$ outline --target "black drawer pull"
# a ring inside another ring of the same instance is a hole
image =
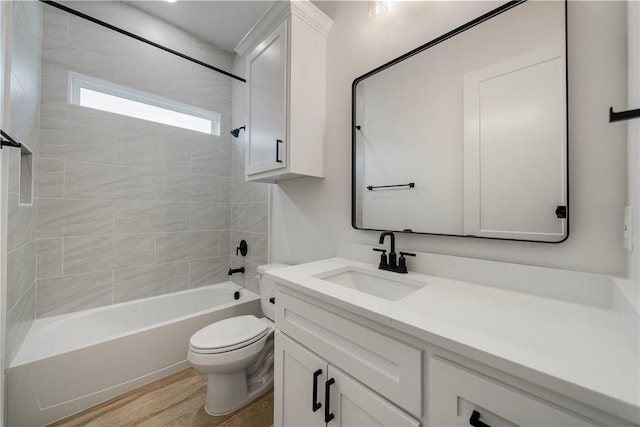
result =
[[[331,378],[332,379],[327,380],[325,384],[325,423],[329,423],[330,421],[334,419],[334,415],[330,410],[330,387],[335,383],[335,379]]]
[[[313,373],[313,388],[312,407],[312,411],[315,412],[322,407],[321,402],[318,402],[318,380],[319,376],[323,373],[322,369],[319,369]]]
[[[282,163],[282,160],[280,160],[279,151],[280,143],[284,142],[283,141],[278,139],[276,141],[276,159],[275,161],[279,163]]]
[[[275,299],[276,301],[275,297],[271,297],[270,299],[269,297],[269,302],[273,304],[275,304]]]
[[[478,411],[474,410],[469,420],[469,424],[475,427],[491,427],[491,426],[479,420],[481,414]]]

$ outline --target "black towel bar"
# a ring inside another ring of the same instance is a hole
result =
[[[405,184],[390,185],[376,186],[367,186],[366,188],[371,191],[372,190],[382,188],[404,187],[414,188],[415,187],[415,183],[413,182],[409,182],[411,183]]]
[[[609,122],[614,122],[633,119],[636,118],[640,118],[640,109],[629,110],[620,112],[614,112],[612,107],[610,107],[609,112]]]
[[[4,131],[0,129],[0,134],[2,137],[0,140],[0,149],[4,146],[8,146],[17,148],[21,148],[22,144],[18,142]]]

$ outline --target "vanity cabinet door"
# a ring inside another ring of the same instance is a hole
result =
[[[420,427],[420,422],[407,414],[394,405],[334,366],[329,364],[328,375],[329,381],[334,380],[327,389],[330,402],[329,410],[333,417],[326,426],[355,427],[386,426],[403,427]]]
[[[287,21],[285,20],[272,31],[255,49],[247,59],[249,106],[249,118],[246,136],[246,174],[249,175],[279,169],[286,167],[286,129],[285,125],[286,109],[286,103]]]
[[[327,362],[278,331],[275,334],[275,355],[274,378],[275,383],[274,416],[274,426],[324,426],[325,383],[326,383]]]
[[[439,358],[432,358],[430,362],[429,388],[430,412],[430,424],[434,427],[474,426],[527,427],[547,426],[552,427],[592,427],[599,424],[556,406],[551,402],[547,402],[477,373]]]

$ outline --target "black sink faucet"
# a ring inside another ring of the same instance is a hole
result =
[[[382,252],[380,259],[379,269],[400,273],[408,273],[405,256],[415,256],[415,254],[403,252],[400,252],[401,255],[398,261],[396,260],[395,245],[395,236],[393,232],[389,231],[385,231],[381,233],[379,240],[379,244],[384,244],[385,237],[390,235],[390,251],[387,258],[386,249],[373,248],[374,251]]]
[[[379,240],[379,244],[384,244],[384,241],[387,235],[390,237],[390,249],[388,257],[388,267],[396,267],[397,265],[396,261],[395,244],[395,236],[393,232],[389,231],[385,231],[381,233]],[[379,268],[383,268],[382,266]]]

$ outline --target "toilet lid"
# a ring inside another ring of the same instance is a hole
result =
[[[229,318],[216,322],[201,329],[194,334],[190,340],[190,346],[195,349],[219,349],[234,346],[252,341],[264,335],[268,327],[267,323],[252,315],[243,315]]]

